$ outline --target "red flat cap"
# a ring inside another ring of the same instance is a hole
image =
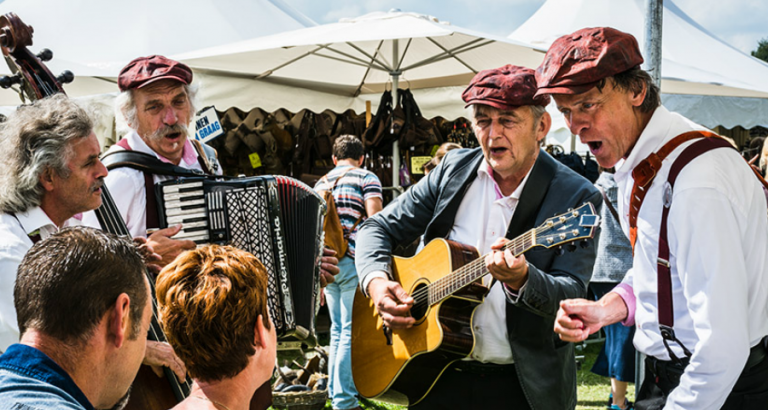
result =
[[[152,56],[136,58],[123,68],[118,77],[118,84],[120,91],[141,88],[153,82],[165,79],[172,79],[187,85],[191,83],[193,76],[191,69],[186,65],[159,55],[152,55]]]
[[[511,65],[506,65],[500,68],[484,70],[476,74],[462,94],[462,98],[466,105],[479,104],[488,105],[502,110],[513,109],[521,106],[530,105],[546,106],[550,101],[549,95],[535,96],[537,89],[534,70],[528,68]]]
[[[547,52],[542,63],[535,72],[539,90],[536,95],[557,94],[579,94],[587,91],[596,86],[599,81],[631,69],[643,63],[643,59],[637,41],[633,35],[608,27],[585,28],[559,38],[553,43]]]

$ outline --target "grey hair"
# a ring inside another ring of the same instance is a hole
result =
[[[133,95],[133,90],[131,89],[119,93],[115,100],[114,107],[115,114],[116,130],[118,137],[123,136],[132,131],[136,131],[138,126],[137,123],[137,109]],[[198,105],[197,95],[199,88],[197,84],[182,85],[187,94],[190,105],[190,113],[191,111],[190,121],[192,121],[197,110]]]
[[[74,102],[62,94],[57,94],[21,107],[11,115],[0,131],[0,199],[0,210],[11,213],[24,212],[33,207],[40,205],[44,191],[39,178],[46,172],[53,172],[64,178],[68,178],[71,173],[67,165],[71,156],[72,144],[75,140],[88,137],[92,131],[93,124],[86,112]]]

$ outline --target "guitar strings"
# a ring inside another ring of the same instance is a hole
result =
[[[485,266],[485,258],[488,254],[474,261],[458,269],[451,274],[436,281],[416,291],[412,296],[414,299],[414,307],[422,307],[426,304],[431,305],[441,300],[445,297],[454,292],[473,282],[487,273]],[[526,244],[532,244],[533,233],[538,229],[533,229],[509,242],[503,249],[511,249],[516,256],[522,254],[526,248]],[[434,296],[435,301],[430,301],[430,296]]]
[[[484,261],[487,254],[480,258],[463,266],[450,274],[418,290],[411,295],[414,300],[413,307],[421,308],[426,304],[427,307],[432,305],[442,300],[453,293],[459,290],[488,273]],[[565,219],[556,221],[552,226],[544,226],[532,229],[509,242],[503,249],[511,249],[516,257],[523,253],[528,249],[534,245],[533,239],[535,233],[537,237],[541,236],[539,230],[545,231],[550,229],[555,228],[569,220],[577,217],[580,213],[577,212],[564,215]]]

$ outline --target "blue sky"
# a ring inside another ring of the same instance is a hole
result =
[[[387,11],[393,8],[431,15],[459,26],[504,36],[508,35],[526,20],[543,4],[545,0],[357,0],[283,0],[320,24],[334,22],[343,17],[354,17],[374,11]],[[758,40],[768,37],[768,0],[675,0],[675,4],[701,25],[717,36],[741,50],[748,53],[756,48]]]

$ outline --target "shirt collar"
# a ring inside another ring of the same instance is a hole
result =
[[[145,143],[135,130],[133,130],[124,137],[128,140],[129,145],[133,150],[149,154],[154,155],[160,160],[167,163],[171,163],[173,162],[157,153]],[[188,136],[185,141],[182,153],[182,160],[187,165],[192,165],[197,163],[197,153]]]
[[[477,173],[478,177],[488,178],[493,184],[496,195],[496,200],[500,199],[505,198],[500,188],[497,183],[493,177],[493,169],[487,161],[483,161],[478,169]],[[506,198],[518,200],[527,181],[533,168],[531,167],[524,178],[520,183],[516,189],[508,196]]]
[[[30,209],[25,212],[14,214],[27,235],[31,235],[39,232],[42,228],[50,226],[54,230],[58,229],[45,212],[39,206]],[[68,223],[65,220],[65,225]]]
[[[33,347],[21,344],[12,344],[0,357],[0,369],[5,369],[9,371],[27,376],[54,386],[66,392],[87,410],[93,410],[94,408],[85,395],[75,383],[66,371],[59,366],[56,362],[39,350]]]

